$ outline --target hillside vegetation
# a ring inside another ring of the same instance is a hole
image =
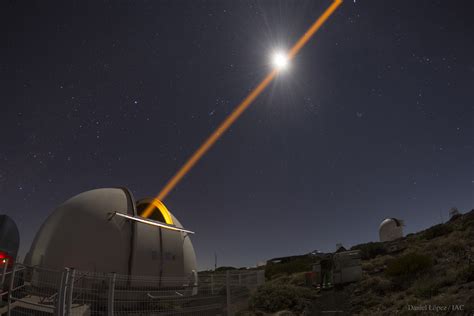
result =
[[[446,223],[437,225],[425,230],[391,242],[363,244],[352,247],[361,251],[363,274],[363,280],[337,289],[321,290],[311,286],[305,286],[304,272],[280,271],[271,274],[271,278],[252,297],[249,310],[239,314],[244,315],[317,315],[324,311],[339,310],[351,315],[392,315],[396,314],[407,315],[424,314],[449,315],[471,315],[474,310],[474,211],[455,217]],[[293,264],[292,268],[299,267],[302,265]]]
[[[439,308],[438,314],[448,314],[449,312],[466,313],[474,311],[474,210],[445,223],[437,225],[415,234],[411,234],[406,237],[391,243],[400,248],[400,252],[390,253],[380,253],[369,256],[362,261],[364,275],[362,281],[344,288],[350,298],[351,314],[385,314],[430,312],[421,310],[413,311],[415,307]],[[463,311],[455,311],[453,305],[462,305]],[[364,245],[359,245],[360,249],[364,249]],[[450,310],[443,310],[446,306]]]

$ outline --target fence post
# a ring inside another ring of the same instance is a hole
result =
[[[8,258],[5,258],[3,263],[4,263],[2,274],[2,276],[0,284],[1,289],[3,289],[3,287],[5,280],[8,264],[9,263]]]
[[[109,277],[108,292],[108,302],[107,315],[109,316],[113,316],[114,314],[114,301],[115,287],[116,273],[112,273]]]
[[[14,264],[12,269],[10,283],[9,281],[8,298],[8,310],[7,315],[10,316],[11,314],[11,305],[12,291],[14,287],[14,281],[16,272],[17,264]]]
[[[262,270],[258,271],[257,272],[257,286],[261,285],[265,283],[265,277],[264,273],[266,273]]]
[[[214,295],[214,277],[212,273],[211,276],[211,295]]]
[[[198,293],[199,278],[198,274],[196,270],[192,270],[193,276],[193,285],[191,293],[192,296],[197,295]]]
[[[55,310],[55,315],[60,316],[64,316],[65,310],[65,298],[67,282],[69,274],[69,268],[65,268],[61,275],[60,285],[59,286],[57,302]]]
[[[230,276],[230,272],[228,269],[226,272],[226,293],[227,311],[227,316],[233,316],[233,313],[231,303],[231,295],[230,288],[231,290],[230,281],[231,283]]]
[[[74,285],[75,275],[75,269],[71,269],[68,280],[66,282],[66,290],[65,294],[66,298],[65,313],[68,316],[72,315],[71,314],[73,296]]]

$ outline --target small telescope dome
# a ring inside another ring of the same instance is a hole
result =
[[[384,220],[383,220],[379,227],[379,234],[380,240],[381,242],[390,241],[403,237],[403,228],[404,224],[403,221],[395,218],[388,218]]]

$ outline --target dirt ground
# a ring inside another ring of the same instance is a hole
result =
[[[333,289],[322,292],[320,297],[317,298],[314,303],[312,308],[311,315],[350,315],[349,296],[346,291],[340,291]]]

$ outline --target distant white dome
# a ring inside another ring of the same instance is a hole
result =
[[[381,242],[390,241],[403,237],[403,221],[398,219],[392,218],[388,218],[383,221],[382,222],[379,227],[379,234],[380,240]]]

